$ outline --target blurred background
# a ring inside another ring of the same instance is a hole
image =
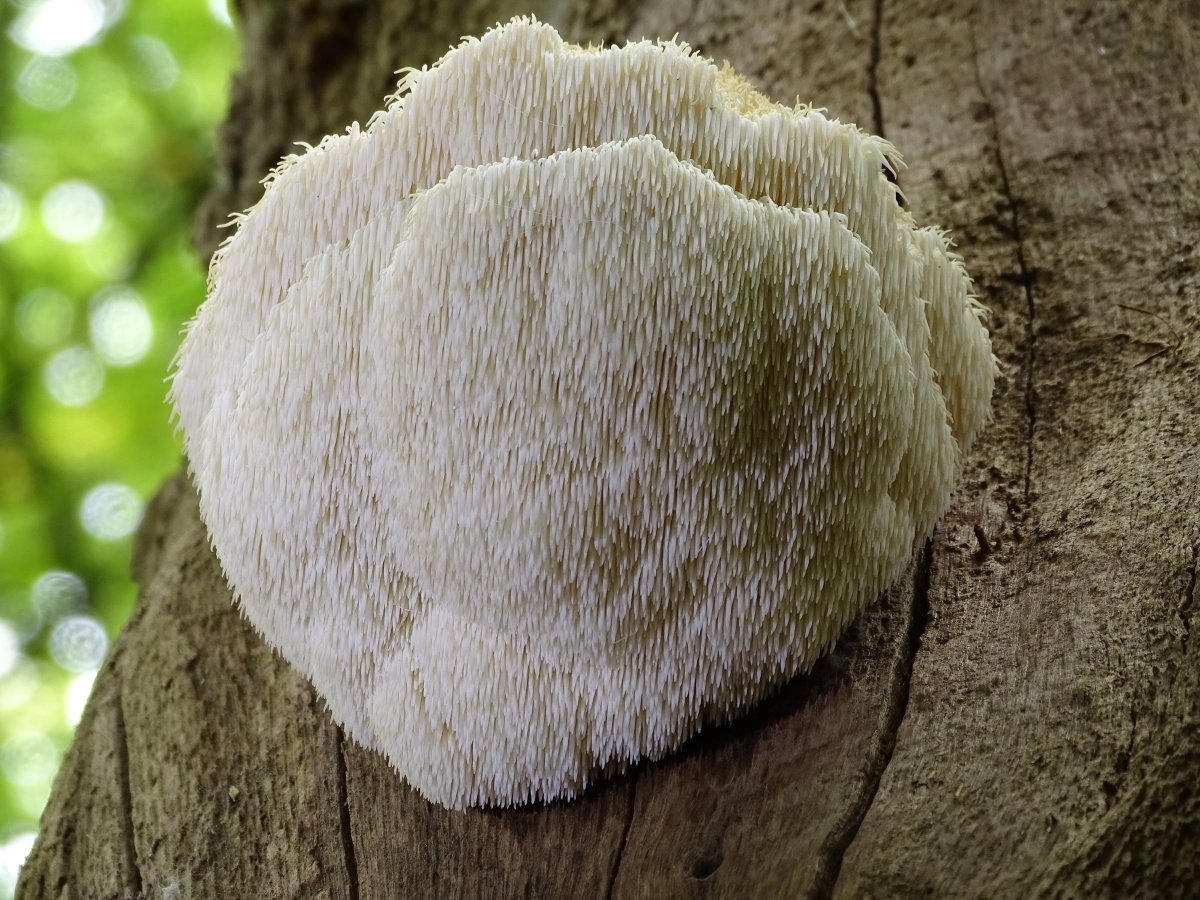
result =
[[[0,0],[0,350],[0,898],[12,896],[18,867],[32,844],[37,822],[97,670],[136,599],[128,568],[133,532],[152,493],[181,463],[164,399],[164,379],[184,324],[203,299],[206,276],[191,243],[194,209],[208,188],[213,168],[215,127],[223,116],[238,47],[225,0]]]

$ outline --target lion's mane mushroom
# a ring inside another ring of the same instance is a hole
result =
[[[245,615],[316,687],[353,738],[382,752],[425,796],[451,807],[572,796],[600,771],[668,752],[705,723],[731,717],[826,652],[865,605],[897,577],[947,506],[961,456],[987,419],[995,366],[966,273],[939,231],[916,228],[882,170],[897,163],[889,144],[809,108],[772,105],[738,76],[672,42],[583,50],[532,19],[517,19],[453,50],[431,69],[408,73],[396,98],[368,124],[284,161],[212,264],[210,292],[181,349],[172,390],[209,533]]]

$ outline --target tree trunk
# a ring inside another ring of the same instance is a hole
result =
[[[1191,641],[1200,550],[1197,386],[1200,216],[1200,5],[1193,0],[1054,2],[696,0],[683,16],[672,2],[538,0],[530,7],[474,0],[459,8],[381,0],[243,0],[245,60],[224,134],[223,183],[201,214],[200,243],[208,253],[220,236],[213,224],[257,199],[259,179],[290,145],[367,118],[393,88],[393,69],[432,61],[461,35],[531,11],[576,41],[676,34],[710,57],[726,58],[774,98],[811,100],[896,142],[911,165],[900,177],[917,220],[951,228],[986,305],[1002,371],[992,424],[967,461],[951,510],[907,577],[871,608],[831,655],[732,726],[707,729],[672,756],[595,785],[579,800],[507,811],[449,812],[423,801],[381,758],[346,741],[308,684],[258,638],[232,605],[184,475],[171,481],[148,510],[133,562],[142,598],[98,679],[20,882],[20,897],[174,897],[1168,897],[1200,892],[1200,638]]]

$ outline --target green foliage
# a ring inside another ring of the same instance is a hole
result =
[[[223,113],[237,51],[232,30],[204,0],[1,0],[4,32],[0,39],[0,162],[0,897],[11,890],[9,876],[17,848],[27,846],[92,676],[107,647],[132,608],[136,593],[127,571],[132,532],[145,501],[181,461],[164,400],[164,379],[182,327],[204,297],[204,273],[191,245],[192,217],[213,170],[214,126]]]

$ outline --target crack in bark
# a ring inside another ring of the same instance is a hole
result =
[[[144,898],[142,877],[138,866],[134,836],[132,795],[127,737],[123,706],[123,685],[118,681],[114,706],[114,750],[119,809],[122,850],[123,876],[125,896],[129,898]]]
[[[337,726],[337,784],[340,819],[339,830],[347,873],[348,886],[350,900],[359,900],[360,894],[358,866],[353,838],[345,753],[345,735],[343,729]]]
[[[878,136],[886,138],[882,102],[878,84],[878,70],[881,58],[881,36],[883,13],[883,0],[875,0],[871,25],[869,57],[867,75],[867,90],[872,105],[873,129]],[[895,180],[895,174],[889,172],[890,180]]]
[[[1017,204],[1011,188],[999,138],[999,131],[994,112],[988,105],[996,131],[996,158],[1000,173],[1003,193],[1011,214],[1011,226],[1016,247],[1016,256],[1026,301],[1026,331],[1023,352],[1022,367],[1024,371],[1024,407],[1026,422],[1026,451],[1023,494],[1024,507],[1028,511],[1031,495],[1031,485],[1034,451],[1034,439],[1037,420],[1034,385],[1037,357],[1036,334],[1036,310],[1034,290],[1034,277],[1026,262],[1024,248],[1024,239]]]
[[[609,881],[605,894],[606,900],[612,900],[632,825],[634,816],[638,770],[636,769],[629,774],[629,783],[627,807],[622,832],[611,869]]]
[[[974,70],[977,88],[983,100],[992,130],[995,147],[995,159],[1001,183],[1001,191],[1009,211],[1010,228],[1020,280],[1026,300],[1026,325],[1021,367],[1024,381],[1023,400],[1026,424],[1023,496],[1023,508],[1027,512],[1030,505],[1035,433],[1037,421],[1034,384],[1037,360],[1035,277],[1027,262],[1025,250],[1025,241],[1018,203],[1013,191],[1003,151],[1000,126],[995,107],[984,84],[976,35],[972,26],[971,39]]]
[[[906,639],[897,652],[888,685],[888,691],[869,748],[858,795],[827,836],[819,852],[814,885],[808,896],[814,900],[825,900],[832,897],[839,877],[845,855],[854,840],[874,801],[883,777],[893,757],[900,728],[907,714],[915,661],[928,621],[930,588],[933,558],[933,542],[931,537],[924,544],[914,572],[912,598],[909,608]]]
[[[929,616],[929,593],[933,555],[933,543],[930,537],[922,548],[914,574],[911,603],[908,612],[906,639],[898,651],[888,683],[888,692],[880,712],[880,718],[871,741],[858,795],[828,834],[819,852],[814,884],[809,896],[821,900],[832,897],[840,876],[845,855],[855,839],[877,795],[883,776],[893,757],[900,728],[907,714],[913,671]],[[879,89],[878,74],[882,51],[883,0],[875,0],[871,28],[871,41],[868,68],[868,92],[872,106],[874,131],[886,139],[881,93]],[[897,173],[887,169],[889,181],[898,182]],[[897,200],[903,204],[902,195]]]

